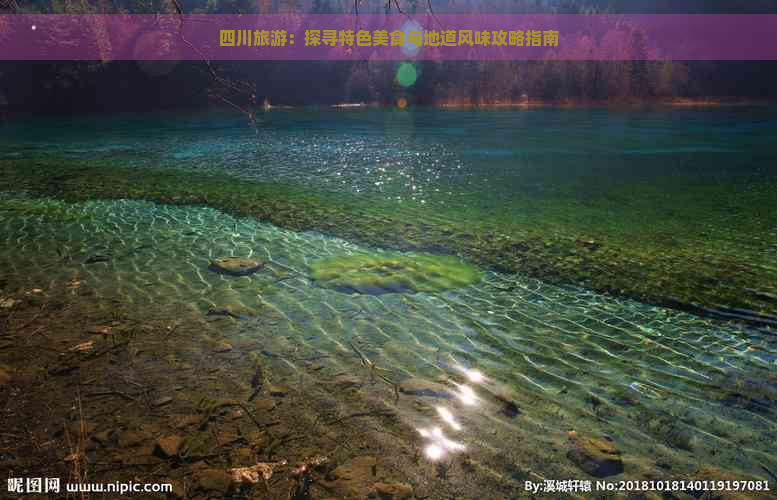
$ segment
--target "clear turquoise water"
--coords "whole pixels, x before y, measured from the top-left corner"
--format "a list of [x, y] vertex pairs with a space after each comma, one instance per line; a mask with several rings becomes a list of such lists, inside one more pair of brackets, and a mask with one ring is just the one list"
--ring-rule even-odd
[[406, 201], [500, 205], [519, 195], [531, 196], [558, 193], [585, 198], [607, 186], [639, 182], [660, 182], [667, 177], [691, 179], [711, 178], [729, 182], [755, 177], [777, 177], [773, 148], [777, 127], [777, 108], [728, 108], [715, 110], [636, 110], [632, 111], [547, 109], [531, 111], [395, 111], [373, 110], [341, 111], [274, 111], [260, 115], [256, 131], [239, 115], [219, 113], [135, 115], [20, 121], [0, 125], [0, 155], [5, 158], [52, 154], [75, 158], [120, 158], [129, 164], [182, 167], [211, 172], [226, 172], [248, 179], [279, 180], [354, 193], [389, 196]]
[[[488, 272], [483, 283], [447, 292], [373, 296], [345, 294], [317, 287], [307, 276], [307, 263], [320, 257], [377, 251], [317, 233], [295, 233], [249, 219], [238, 219], [210, 208], [161, 206], [137, 201], [96, 201], [70, 206], [51, 200], [26, 200], [32, 206], [57, 206], [74, 217], [55, 221], [33, 213], [0, 212], [0, 261], [8, 273], [29, 288], [81, 280], [105, 296], [117, 294], [130, 304], [164, 304], [205, 312], [210, 308], [236, 303], [266, 311], [266, 316], [245, 320], [228, 335], [261, 339], [264, 351], [331, 355], [331, 370], [358, 370], [358, 360], [347, 344], [356, 342], [397, 381], [419, 379], [440, 384], [461, 397], [461, 370], [480, 370], [486, 380], [466, 383], [475, 397], [429, 398], [429, 403], [449, 409], [462, 427], [457, 431], [437, 415], [417, 411], [410, 398], [401, 397], [399, 406], [404, 422], [423, 430], [439, 424], [475, 457], [506, 478], [513, 463], [552, 473], [550, 477], [580, 477], [563, 452], [568, 430], [611, 438], [623, 452], [628, 474], [644, 474], [663, 462], [682, 472], [704, 464], [763, 477], [762, 463], [777, 471], [777, 378], [777, 337], [772, 331], [706, 319], [576, 288], [549, 285], [527, 277]], [[736, 186], [777, 175], [772, 149], [777, 115], [772, 110], [626, 112], [545, 110], [537, 112], [273, 112], [263, 116], [257, 132], [238, 117], [217, 114], [128, 116], [23, 122], [2, 127], [2, 157], [64, 156], [79, 159], [118, 158], [137, 167], [165, 165], [288, 183], [433, 206], [477, 206], [499, 211], [511, 207], [515, 197], [539, 200], [576, 193], [583, 200], [607, 186], [664, 185], [668, 179], [715, 179]], [[223, 255], [257, 256], [270, 262], [269, 269], [251, 277], [229, 278], [207, 271], [208, 260]], [[515, 419], [503, 416], [497, 395], [514, 401], [522, 412]], [[106, 253], [114, 256], [110, 263], [83, 265], [86, 256]], [[368, 391], [390, 400], [390, 389], [377, 384]], [[748, 223], [777, 229], [769, 217]], [[74, 260], [52, 266], [62, 253]], [[7, 193], [0, 201], [20, 202]]]

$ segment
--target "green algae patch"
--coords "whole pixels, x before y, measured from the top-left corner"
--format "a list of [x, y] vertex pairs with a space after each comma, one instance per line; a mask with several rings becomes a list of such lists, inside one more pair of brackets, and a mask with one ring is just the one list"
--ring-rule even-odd
[[335, 289], [341, 292], [376, 295], [388, 293], [403, 293], [434, 292], [462, 287], [480, 282], [482, 275], [479, 270], [454, 257], [423, 254], [408, 254], [386, 253], [382, 254], [337, 256], [314, 261], [310, 266], [311, 276], [319, 286]]

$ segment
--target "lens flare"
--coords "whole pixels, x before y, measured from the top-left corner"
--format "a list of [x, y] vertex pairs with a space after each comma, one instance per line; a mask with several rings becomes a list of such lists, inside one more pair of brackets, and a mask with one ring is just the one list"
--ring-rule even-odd
[[443, 437], [440, 441], [444, 448], [452, 452], [461, 451], [466, 449], [465, 445], [462, 444]]
[[425, 456], [433, 462], [442, 458], [448, 453], [454, 453], [466, 450], [466, 445], [447, 438], [440, 427], [435, 427], [430, 429], [418, 429], [418, 432], [429, 441], [424, 450]]
[[419, 33], [423, 36], [424, 30], [422, 26], [415, 20], [410, 19], [403, 24], [400, 30], [403, 32], [403, 44], [399, 46], [402, 53], [407, 57], [414, 57], [420, 51], [423, 44], [413, 43], [409, 42], [409, 36], [411, 31]]
[[399, 66], [396, 73], [396, 80], [401, 86], [405, 87], [409, 87], [415, 84], [417, 79], [417, 72], [415, 67], [412, 63], [406, 62], [402, 62]]
[[433, 461], [439, 460], [443, 457], [444, 453], [443, 448], [436, 444], [429, 444], [425, 449], [425, 453], [428, 458]]
[[436, 409], [441, 418], [449, 425], [455, 430], [459, 431], [462, 427], [456, 420], [452, 413], [446, 408], [442, 407], [437, 407]]
[[464, 404], [470, 406], [474, 406], [477, 402], [477, 398], [473, 390], [469, 386], [461, 385], [459, 387], [459, 391], [457, 395], [460, 401]]
[[476, 370], [465, 370], [465, 373], [468, 378], [474, 383], [480, 383], [484, 381], [484, 376], [480, 371]]

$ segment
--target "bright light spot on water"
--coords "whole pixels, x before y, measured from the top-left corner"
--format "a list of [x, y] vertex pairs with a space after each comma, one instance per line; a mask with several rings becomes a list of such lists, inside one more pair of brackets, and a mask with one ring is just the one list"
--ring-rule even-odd
[[433, 444], [429, 444], [425, 449], [425, 453], [427, 457], [431, 460], [436, 461], [443, 457], [444, 451], [439, 445]]
[[424, 429], [419, 429], [419, 433], [433, 441], [424, 448], [424, 453], [430, 460], [435, 461], [441, 458], [448, 452], [452, 453], [462, 451], [467, 448], [464, 444], [448, 439], [439, 427], [435, 427], [430, 432]]
[[449, 425], [454, 429], [458, 431], [463, 427], [459, 424], [456, 420], [452, 413], [446, 408], [442, 407], [437, 407], [436, 409], [441, 418]]
[[484, 375], [480, 372], [477, 370], [465, 370], [465, 373], [470, 380], [471, 381], [475, 383], [480, 383], [484, 381]]
[[478, 399], [474, 392], [471, 388], [467, 386], [461, 385], [459, 388], [459, 392], [457, 395], [461, 402], [466, 405], [471, 406], [475, 405], [477, 403]]
[[466, 449], [465, 445], [447, 438], [439, 427], [435, 427], [430, 431], [423, 429], [419, 429], [419, 433], [420, 433], [432, 442], [425, 447], [424, 451], [427, 457], [428, 458], [433, 461], [438, 460], [444, 456], [447, 451], [452, 453], [462, 451]]
[[441, 442], [446, 449], [452, 452], [458, 451], [462, 451], [466, 449], [465, 445], [462, 444], [443, 437], [441, 438]]
[[36, 25], [32, 25], [31, 28], [34, 32], [37, 28]]

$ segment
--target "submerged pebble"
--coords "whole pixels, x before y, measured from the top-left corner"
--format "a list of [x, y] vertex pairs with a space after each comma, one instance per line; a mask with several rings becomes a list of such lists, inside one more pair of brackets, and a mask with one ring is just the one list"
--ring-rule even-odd
[[0, 386], [3, 386], [9, 384], [11, 380], [11, 376], [9, 372], [6, 370], [2, 368], [0, 368]]
[[109, 262], [111, 260], [110, 256], [104, 255], [93, 255], [89, 257], [84, 261], [84, 264], [103, 263]]
[[572, 438], [573, 442], [573, 447], [567, 454], [568, 458], [573, 462], [581, 469], [591, 475], [597, 477], [606, 477], [619, 474], [623, 472], [623, 463], [621, 459], [620, 452], [610, 443], [606, 441], [594, 438], [580, 437], [576, 435]]
[[178, 456], [183, 443], [183, 438], [179, 436], [172, 436], [161, 437], [156, 441], [155, 453], [164, 458], [172, 458]]
[[125, 431], [119, 435], [118, 440], [118, 444], [120, 448], [126, 448], [138, 446], [144, 442], [148, 440], [149, 436], [143, 432], [135, 431]]
[[453, 395], [444, 388], [441, 384], [417, 378], [413, 378], [402, 382], [399, 390], [402, 394], [424, 397], [440, 398], [449, 399], [453, 399]]
[[211, 260], [209, 266], [211, 270], [218, 273], [236, 276], [244, 276], [253, 274], [260, 270], [264, 265], [263, 261], [231, 256]]
[[227, 471], [219, 469], [205, 469], [196, 472], [193, 479], [197, 489], [205, 491], [214, 491], [226, 494], [232, 484], [232, 477]]
[[380, 499], [392, 499], [399, 500], [412, 498], [413, 493], [413, 488], [409, 484], [403, 483], [387, 483], [377, 482], [373, 486]]
[[160, 407], [168, 404], [172, 402], [174, 398], [167, 396], [159, 398], [152, 402], [152, 406], [156, 407]]

